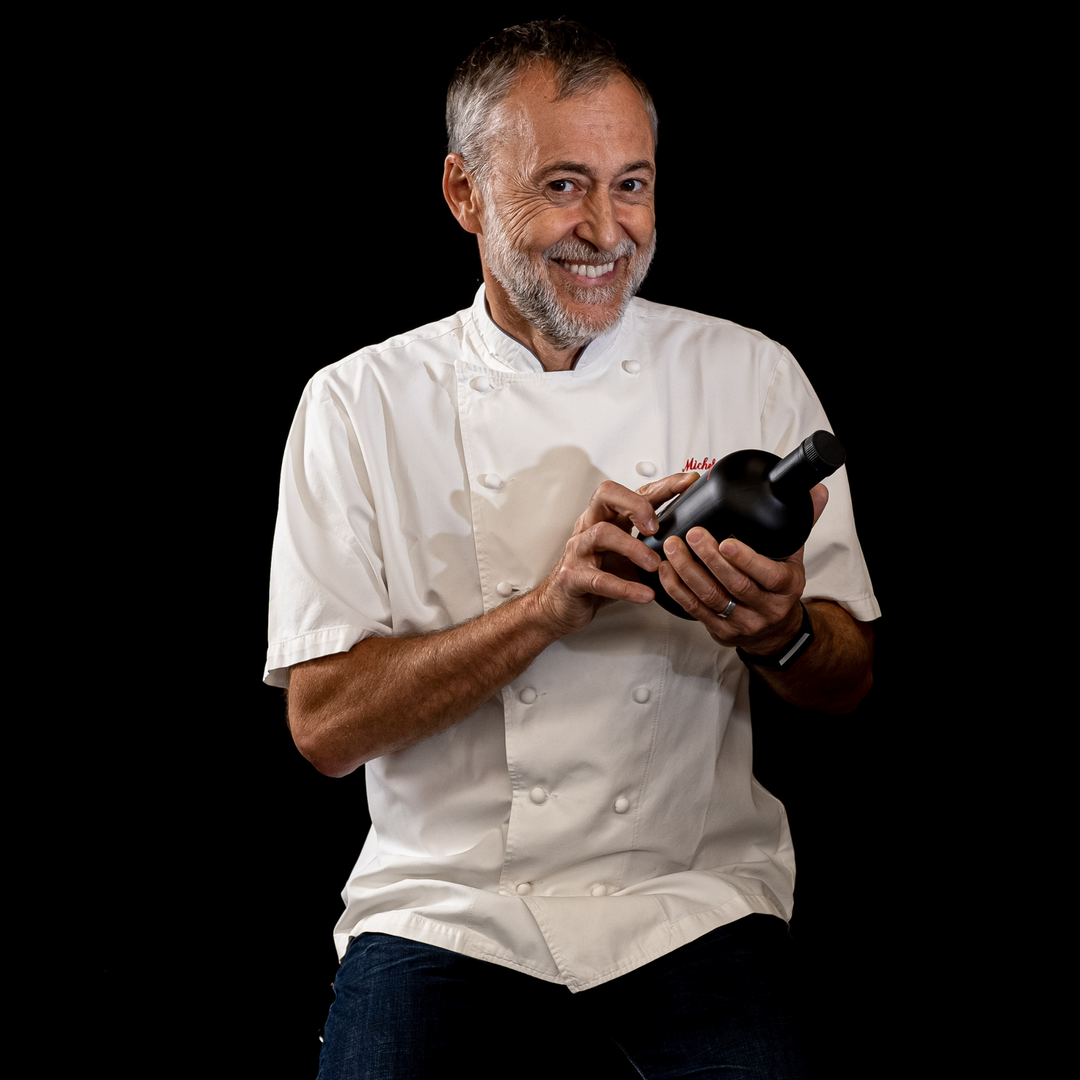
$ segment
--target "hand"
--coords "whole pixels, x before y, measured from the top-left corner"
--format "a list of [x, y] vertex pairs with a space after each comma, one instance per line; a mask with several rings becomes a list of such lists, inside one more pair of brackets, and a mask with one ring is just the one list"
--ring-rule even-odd
[[[802, 549], [786, 559], [777, 561], [759, 554], [742, 542], [729, 538], [718, 543], [704, 528], [693, 528], [687, 534], [688, 545], [674, 536], [665, 542], [664, 549], [668, 562], [661, 566], [660, 579], [665, 589], [687, 612], [704, 624], [718, 643], [730, 647], [740, 646], [749, 653], [764, 656], [778, 651], [798, 633], [802, 618], [800, 601], [805, 585]], [[828, 490], [820, 484], [811, 490], [815, 525], [828, 501]], [[733, 599], [736, 605], [726, 619], [717, 614], [727, 609]], [[701, 561], [694, 560], [690, 548]]]
[[581, 629], [591, 621], [600, 606], [614, 599], [643, 604], [654, 600], [653, 590], [638, 581], [624, 560], [654, 573], [661, 562], [659, 556], [629, 533], [634, 525], [643, 535], [652, 535], [658, 527], [655, 508], [685, 490], [699, 478], [697, 473], [674, 475], [644, 486], [635, 492], [611, 481], [603, 483], [593, 495], [587, 509], [578, 519], [560, 561], [532, 594], [544, 615], [560, 636]]

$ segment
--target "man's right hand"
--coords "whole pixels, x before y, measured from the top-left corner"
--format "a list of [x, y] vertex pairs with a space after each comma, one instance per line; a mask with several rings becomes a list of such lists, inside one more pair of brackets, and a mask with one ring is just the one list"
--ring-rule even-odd
[[647, 537], [654, 534], [658, 526], [655, 509], [692, 485], [698, 478], [697, 472], [672, 475], [634, 491], [607, 480], [594, 493], [586, 510], [578, 519], [558, 564], [533, 592], [532, 597], [558, 637], [583, 629], [605, 603], [615, 600], [644, 604], [653, 601], [653, 590], [637, 581], [628, 564], [656, 573], [661, 561], [658, 555], [630, 533], [631, 526]]

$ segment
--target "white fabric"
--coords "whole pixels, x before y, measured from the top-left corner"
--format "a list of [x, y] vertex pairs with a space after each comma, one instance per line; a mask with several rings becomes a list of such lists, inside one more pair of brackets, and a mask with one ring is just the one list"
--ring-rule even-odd
[[[604, 607], [589, 627], [550, 646], [522, 675], [467, 719], [438, 737], [366, 765], [372, 829], [344, 893], [346, 910], [335, 930], [339, 953], [362, 930], [396, 934], [508, 966], [581, 990], [618, 976], [751, 911], [790, 917], [795, 866], [783, 807], [752, 778], [747, 672], [732, 650], [718, 648], [700, 624], [675, 618], [656, 605]], [[349, 648], [368, 635], [391, 636], [446, 627], [489, 610], [538, 583], [552, 567], [593, 491], [608, 478], [631, 488], [750, 446], [784, 454], [828, 421], [804, 375], [786, 350], [757, 333], [725, 321], [636, 299], [618, 327], [588, 347], [572, 372], [545, 373], [534, 356], [490, 321], [480, 289], [472, 308], [351, 356], [315, 375], [305, 392], [286, 448], [273, 559], [267, 683], [286, 686], [289, 665]], [[854, 529], [843, 469], [829, 480], [830, 501], [806, 548], [807, 597], [834, 598], [861, 621], [879, 616]]]

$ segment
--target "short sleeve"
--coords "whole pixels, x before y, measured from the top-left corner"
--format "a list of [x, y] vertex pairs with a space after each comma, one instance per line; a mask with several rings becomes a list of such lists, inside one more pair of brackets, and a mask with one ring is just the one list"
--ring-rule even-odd
[[382, 551], [369, 479], [352, 420], [329, 380], [319, 375], [306, 387], [291, 429], [282, 465], [278, 515], [271, 562], [268, 649], [264, 681], [272, 686], [288, 686], [288, 667], [306, 660], [345, 651], [367, 636], [388, 636], [391, 632], [390, 604], [385, 583]]
[[[846, 468], [842, 468], [823, 482], [829, 491], [829, 502], [806, 543], [804, 561], [807, 579], [803, 599], [826, 599], [836, 601], [858, 621], [872, 621], [880, 616], [880, 608], [876, 599], [856, 531]], [[771, 451], [783, 457], [817, 429], [833, 430], [818, 398], [804, 372], [790, 353], [780, 346], [780, 355], [765, 399], [762, 426]]]

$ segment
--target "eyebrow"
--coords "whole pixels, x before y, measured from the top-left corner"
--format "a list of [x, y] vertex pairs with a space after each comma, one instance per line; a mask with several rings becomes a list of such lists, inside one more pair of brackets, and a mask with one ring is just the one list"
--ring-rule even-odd
[[[553, 163], [544, 169], [541, 176], [545, 178], [555, 173], [573, 172], [587, 176], [591, 178], [595, 176], [595, 170], [588, 164], [566, 160]], [[655, 172], [654, 166], [651, 161], [642, 159], [625, 165], [617, 171], [617, 175], [622, 175], [629, 172], [642, 171]]]

